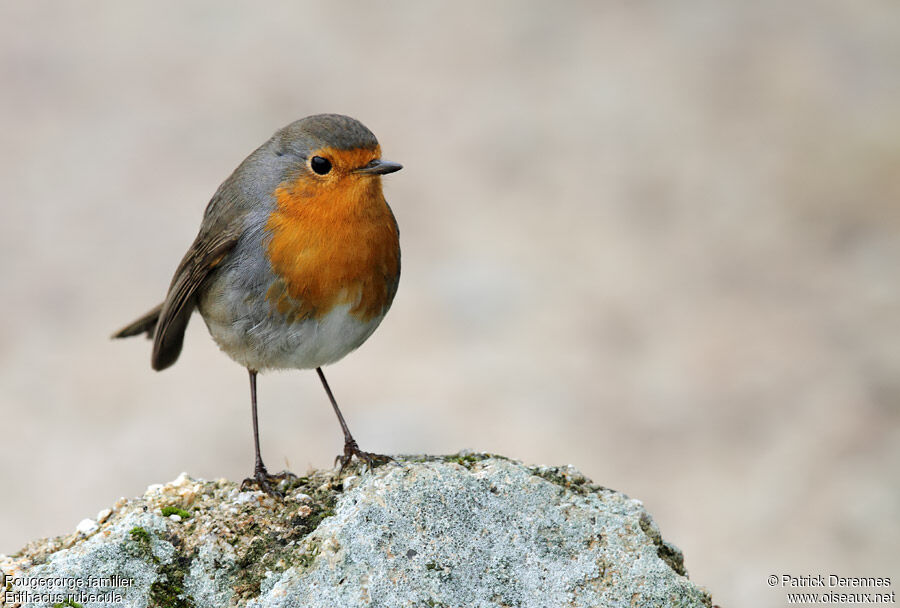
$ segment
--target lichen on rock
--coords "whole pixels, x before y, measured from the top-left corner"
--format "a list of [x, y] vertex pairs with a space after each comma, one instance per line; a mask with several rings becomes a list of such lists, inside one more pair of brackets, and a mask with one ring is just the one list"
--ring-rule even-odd
[[0, 568], [7, 576], [7, 592], [16, 594], [37, 578], [55, 582], [35, 589], [61, 602], [23, 602], [23, 606], [47, 606], [70, 600], [85, 606], [265, 607], [446, 606], [712, 606], [708, 594], [688, 580], [680, 550], [663, 540], [657, 527], [640, 502], [594, 484], [572, 467], [529, 467], [502, 457], [468, 452], [446, 457], [407, 456], [371, 471], [316, 471], [282, 483], [283, 501], [255, 491], [243, 492], [233, 482], [195, 480], [183, 474], [169, 484], [151, 486], [141, 498], [120, 501], [93, 526], [83, 526], [70, 536], [32, 543], [15, 556], [0, 556]]

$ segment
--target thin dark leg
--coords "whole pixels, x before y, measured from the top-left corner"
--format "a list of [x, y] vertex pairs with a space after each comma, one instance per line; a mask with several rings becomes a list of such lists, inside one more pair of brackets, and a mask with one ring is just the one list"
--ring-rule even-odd
[[267, 474], [266, 468], [262, 460], [259, 441], [257, 403], [257, 371], [248, 369], [250, 382], [251, 394], [252, 422], [253, 433], [255, 453], [255, 466], [254, 471], [256, 476]]
[[344, 419], [333, 394], [321, 368], [319, 366], [316, 371], [321, 381], [337, 417], [344, 435], [345, 442], [354, 444], [356, 443]]
[[257, 408], [257, 392], [256, 388], [257, 370], [248, 369], [250, 381], [251, 396], [252, 423], [255, 453], [255, 464], [253, 477], [247, 478], [242, 482], [241, 489], [243, 490], [250, 485], [255, 485], [261, 490], [275, 497], [281, 497], [280, 493], [272, 487], [272, 483], [282, 480], [292, 475], [286, 472], [276, 475], [270, 475], [267, 470], [261, 457], [259, 438]]
[[382, 455], [365, 452], [360, 450], [347, 425], [321, 368], [317, 366], [316, 371], [320, 379], [341, 426], [344, 436], [345, 441], [344, 448], [344, 453], [336, 458], [336, 462], [340, 461], [342, 471], [351, 460], [354, 455], [361, 461], [370, 466], [374, 466], [381, 462], [392, 460], [390, 457]]

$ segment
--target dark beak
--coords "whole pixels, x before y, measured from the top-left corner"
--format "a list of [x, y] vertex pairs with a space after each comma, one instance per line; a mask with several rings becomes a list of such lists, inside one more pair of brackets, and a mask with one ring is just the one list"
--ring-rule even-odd
[[357, 173], [379, 175], [384, 175], [398, 171], [403, 168], [401, 164], [394, 162], [377, 159], [370, 162], [366, 165], [354, 171]]

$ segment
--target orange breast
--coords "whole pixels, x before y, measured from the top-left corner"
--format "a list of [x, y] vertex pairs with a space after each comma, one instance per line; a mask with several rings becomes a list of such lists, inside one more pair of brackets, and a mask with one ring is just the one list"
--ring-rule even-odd
[[277, 207], [265, 226], [269, 236], [267, 250], [272, 267], [277, 277], [265, 296], [279, 311], [293, 321], [323, 317], [337, 305], [348, 304], [352, 315], [365, 322], [385, 314], [395, 294], [400, 270], [400, 255], [398, 229], [394, 217], [383, 196], [380, 178], [350, 173], [328, 184], [305, 175], [276, 189]]

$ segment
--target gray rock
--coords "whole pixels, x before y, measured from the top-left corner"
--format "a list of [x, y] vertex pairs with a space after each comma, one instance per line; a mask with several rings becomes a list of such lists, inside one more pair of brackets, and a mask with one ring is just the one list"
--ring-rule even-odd
[[151, 486], [142, 498], [119, 501], [104, 520], [68, 536], [32, 543], [13, 557], [0, 556], [0, 567], [7, 576], [8, 605], [49, 606], [69, 599], [84, 606], [267, 607], [405, 607], [712, 606], [708, 593], [688, 580], [680, 550], [663, 540], [658, 529], [639, 501], [593, 484], [572, 467], [530, 467], [496, 456], [465, 453], [448, 457], [406, 457], [368, 472], [317, 471], [282, 483], [283, 502], [255, 491], [241, 492], [234, 482], [196, 480], [183, 475], [170, 484]]

